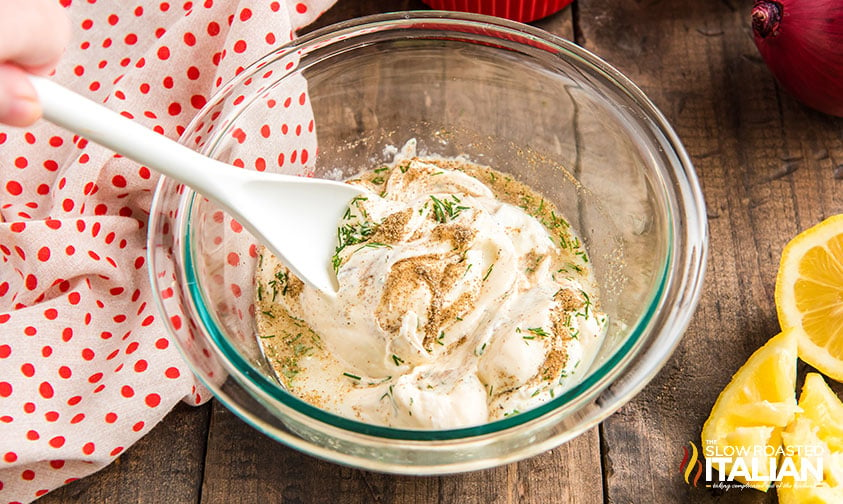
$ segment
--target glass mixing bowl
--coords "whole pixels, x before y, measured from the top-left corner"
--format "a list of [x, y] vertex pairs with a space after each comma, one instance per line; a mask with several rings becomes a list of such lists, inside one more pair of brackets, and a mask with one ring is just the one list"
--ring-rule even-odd
[[151, 282], [172, 336], [196, 374], [224, 405], [263, 433], [301, 451], [347, 465], [390, 473], [437, 474], [479, 469], [518, 460], [555, 447], [600, 422], [639, 392], [664, 364], [685, 331], [700, 294], [706, 256], [707, 230], [702, 195], [688, 155], [664, 117], [634, 84], [603, 61], [574, 44], [531, 27], [491, 17], [430, 11], [377, 16], [350, 21], [317, 31], [280, 48], [246, 68], [207, 102], [180, 140], [206, 155], [249, 169], [270, 170], [330, 178], [347, 177], [386, 161], [395, 148], [414, 138], [421, 152], [446, 156], [460, 155], [505, 172], [537, 189], [556, 204], [584, 240], [601, 289], [600, 302], [610, 321], [605, 341], [580, 383], [538, 408], [483, 425], [450, 430], [403, 430], [362, 423], [320, 410], [287, 393], [275, 378], [255, 333], [252, 280], [257, 255], [253, 238], [214, 204], [168, 178], [160, 180], [152, 207], [148, 243]]

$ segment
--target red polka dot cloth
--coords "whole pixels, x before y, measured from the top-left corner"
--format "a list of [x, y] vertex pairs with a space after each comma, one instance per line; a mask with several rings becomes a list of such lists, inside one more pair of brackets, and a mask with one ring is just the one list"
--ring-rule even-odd
[[[103, 468], [159, 422], [181, 399], [197, 405], [208, 399], [208, 392], [199, 386], [169, 338], [154, 305], [146, 269], [145, 235], [152, 196], [158, 176], [151, 170], [43, 121], [28, 129], [0, 127], [0, 373], [0, 502], [29, 502], [55, 488]], [[68, 10], [75, 33], [61, 64], [51, 78], [171, 138], [178, 138], [211, 94], [250, 63], [286, 41], [329, 7], [335, 0], [241, 1], [235, 0], [159, 1], [57, 0]], [[315, 153], [313, 122], [298, 118], [297, 124], [309, 124], [305, 134], [276, 139], [289, 164], [299, 164], [297, 171], [304, 173], [313, 157], [290, 155], [304, 143]], [[301, 104], [300, 115], [308, 113], [303, 88], [290, 91], [291, 100]]]

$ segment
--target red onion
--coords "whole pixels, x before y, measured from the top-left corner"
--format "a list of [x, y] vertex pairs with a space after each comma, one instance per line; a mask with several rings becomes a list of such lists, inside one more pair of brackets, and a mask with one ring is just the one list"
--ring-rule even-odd
[[843, 116], [843, 0], [755, 0], [752, 12], [752, 25], [755, 43], [768, 67], [786, 90], [805, 105], [832, 115]]

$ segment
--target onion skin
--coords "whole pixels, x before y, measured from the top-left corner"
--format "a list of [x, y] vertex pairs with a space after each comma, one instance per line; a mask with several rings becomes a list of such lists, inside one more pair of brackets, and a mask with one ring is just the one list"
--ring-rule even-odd
[[755, 44], [769, 69], [785, 89], [803, 104], [825, 113], [843, 117], [843, 0], [756, 0], [752, 10], [752, 25]]

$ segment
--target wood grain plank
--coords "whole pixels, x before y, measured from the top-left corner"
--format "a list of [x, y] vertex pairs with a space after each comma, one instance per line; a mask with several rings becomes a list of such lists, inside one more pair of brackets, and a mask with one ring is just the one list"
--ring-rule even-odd
[[396, 476], [344, 467], [306, 455], [268, 438], [247, 425], [227, 410], [215, 403], [208, 446], [201, 502], [297, 502], [318, 504], [353, 503], [375, 503], [392, 504], [434, 502], [475, 504], [544, 503], [596, 504], [602, 502], [600, 465], [597, 430], [593, 429], [565, 445], [533, 458], [501, 467], [468, 473], [435, 477]]
[[660, 107], [674, 126], [692, 157], [707, 201], [710, 236], [710, 262], [702, 300], [685, 338], [668, 364], [641, 395], [604, 423], [607, 502], [775, 502], [774, 492], [764, 494], [754, 491], [715, 491], [687, 486], [678, 470], [683, 448], [691, 440], [699, 445], [699, 432], [718, 393], [749, 355], [778, 330], [772, 291], [780, 252], [789, 237], [825, 216], [843, 210], [839, 181], [833, 177], [840, 158], [841, 121], [808, 111], [780, 92], [761, 61], [748, 33], [748, 12], [730, 2], [596, 1], [581, 0], [578, 4], [582, 44], [630, 76]]
[[115, 503], [160, 504], [198, 502], [202, 479], [206, 437], [211, 409], [210, 405], [195, 407], [180, 403], [154, 428], [111, 464], [97, 473], [60, 488], [38, 500], [39, 504], [80, 503]]

